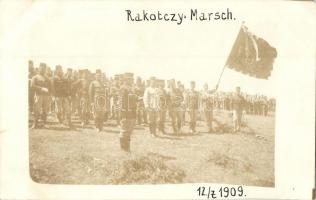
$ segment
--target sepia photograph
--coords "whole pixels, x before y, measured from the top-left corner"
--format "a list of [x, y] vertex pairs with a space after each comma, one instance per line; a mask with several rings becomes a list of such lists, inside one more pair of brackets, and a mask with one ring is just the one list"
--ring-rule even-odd
[[[38, 47], [36, 37], [69, 37], [68, 33], [59, 32], [66, 20], [77, 20], [72, 16], [67, 16], [61, 21], [55, 20], [51, 31], [33, 28], [31, 48], [35, 52], [41, 50], [45, 45], [47, 56], [31, 56], [25, 63], [29, 70], [28, 104], [29, 122], [29, 157], [30, 173], [32, 180], [39, 183], [56, 184], [152, 184], [197, 183], [203, 182], [237, 184], [266, 187], [275, 187], [274, 166], [275, 126], [276, 97], [273, 87], [274, 63], [277, 58], [277, 49], [268, 41], [269, 37], [273, 38], [273, 31], [269, 31], [267, 39], [260, 37], [260, 32], [253, 33], [245, 21], [225, 26], [232, 31], [215, 34], [208, 30], [204, 33], [207, 37], [196, 37], [195, 46], [190, 48], [191, 42], [185, 43], [182, 52], [178, 49], [186, 39], [186, 35], [175, 37], [171, 32], [168, 36], [156, 38], [140, 32], [115, 42], [115, 52], [106, 45], [114, 38], [102, 38], [109, 31], [94, 24], [90, 25], [91, 36], [80, 32], [70, 37], [81, 41], [78, 47], [66, 46], [72, 51], [83, 56], [75, 55], [51, 56], [57, 54], [60, 48], [45, 43]], [[87, 25], [80, 24], [78, 19], [71, 28], [86, 31]], [[126, 51], [125, 46], [129, 42], [129, 48], [139, 48], [139, 51]], [[90, 52], [84, 46], [92, 42], [94, 51]], [[216, 42], [222, 37], [227, 38], [227, 42]], [[197, 54], [195, 49], [204, 49]], [[173, 44], [167, 44], [171, 37]], [[263, 35], [266, 30], [259, 28]], [[199, 34], [192, 30], [190, 34]], [[170, 52], [162, 50], [168, 47]], [[90, 17], [90, 21], [98, 20]]]

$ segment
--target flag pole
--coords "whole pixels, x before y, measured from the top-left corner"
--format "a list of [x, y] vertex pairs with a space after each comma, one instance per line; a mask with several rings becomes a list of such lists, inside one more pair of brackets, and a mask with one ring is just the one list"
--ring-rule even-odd
[[[225, 63], [224, 67], [223, 67], [220, 75], [216, 85], [215, 91], [217, 91], [218, 88], [223, 74], [225, 69], [227, 65]], [[245, 21], [242, 21], [241, 27], [243, 28], [245, 25]]]
[[224, 66], [225, 67], [223, 67], [220, 75], [216, 85], [215, 91], [217, 91], [217, 90], [219, 86], [219, 84], [221, 80], [221, 78], [223, 74], [226, 67], [226, 63]]

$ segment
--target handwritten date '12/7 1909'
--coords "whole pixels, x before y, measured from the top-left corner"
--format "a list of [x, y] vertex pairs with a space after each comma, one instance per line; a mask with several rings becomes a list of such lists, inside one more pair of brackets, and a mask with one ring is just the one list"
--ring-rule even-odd
[[198, 196], [203, 197], [207, 197], [207, 199], [227, 198], [236, 197], [246, 197], [244, 190], [242, 186], [234, 187], [221, 187], [218, 189], [214, 189], [210, 187], [206, 187], [202, 186], [200, 187], [198, 187], [197, 192], [198, 192]]

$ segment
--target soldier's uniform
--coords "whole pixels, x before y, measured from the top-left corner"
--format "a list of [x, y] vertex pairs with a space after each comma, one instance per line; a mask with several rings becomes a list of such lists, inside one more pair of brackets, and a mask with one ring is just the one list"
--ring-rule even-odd
[[208, 129], [208, 131], [210, 134], [213, 130], [212, 124], [213, 118], [213, 113], [214, 101], [214, 97], [213, 95], [214, 91], [211, 91], [207, 89], [201, 92], [201, 99], [200, 97], [201, 105], [201, 109], [204, 115], [205, 121], [207, 125]]
[[111, 95], [110, 90], [111, 90], [109, 81], [105, 81], [104, 83], [105, 89], [106, 104], [105, 111], [104, 121], [107, 121], [111, 112]]
[[[72, 126], [71, 121], [71, 101], [70, 103], [71, 97], [71, 85], [70, 80], [65, 77], [62, 77], [62, 73], [60, 74], [56, 73], [52, 80], [52, 95], [54, 96], [55, 100], [55, 111], [57, 115], [57, 118], [61, 124], [66, 117], [69, 126]], [[61, 66], [57, 65], [56, 68], [56, 72], [61, 69], [62, 71]]]
[[124, 83], [121, 87], [120, 89], [119, 98], [120, 108], [121, 106], [120, 115], [120, 146], [122, 150], [129, 152], [130, 150], [130, 138], [135, 125], [136, 119], [136, 108], [137, 96], [133, 90], [132, 91], [133, 75], [132, 73], [125, 73], [122, 78]]
[[164, 80], [158, 80], [158, 84], [159, 86], [157, 90], [158, 100], [158, 113], [159, 111], [158, 118], [158, 128], [161, 133], [165, 134], [165, 128], [166, 114], [168, 107], [168, 99], [167, 94], [164, 88], [165, 82], [164, 84]]
[[105, 85], [102, 80], [102, 74], [98, 72], [96, 74], [96, 80], [95, 80], [90, 83], [89, 90], [89, 97], [91, 104], [92, 102], [92, 106], [94, 117], [95, 125], [99, 132], [101, 132], [103, 128], [103, 124], [105, 117], [107, 108], [106, 89]]
[[150, 86], [145, 89], [144, 95], [143, 99], [145, 108], [148, 114], [149, 120], [149, 127], [150, 133], [154, 136], [156, 136], [156, 132], [157, 124], [158, 113], [159, 105], [158, 106], [159, 101], [159, 97], [157, 92], [157, 88], [153, 85], [157, 84], [154, 82], [157, 81], [153, 78], [152, 77], [151, 82], [153, 82]]
[[49, 79], [45, 76], [46, 64], [44, 63], [40, 63], [39, 71], [40, 71], [38, 75], [33, 76], [31, 82], [31, 88], [34, 89], [35, 93], [34, 100], [34, 123], [32, 127], [35, 128], [38, 126], [38, 121], [41, 115], [44, 124], [45, 126], [48, 110], [49, 112], [49, 106], [50, 106], [49, 102], [51, 86]]
[[83, 126], [88, 124], [89, 123], [90, 113], [90, 109], [89, 92], [89, 88], [90, 82], [87, 78], [88, 74], [88, 71], [86, 70], [78, 72], [82, 78], [73, 83], [73, 86], [77, 88], [77, 92], [79, 99], [79, 116], [81, 121], [81, 125]]
[[[77, 89], [76, 87], [71, 87], [70, 93], [71, 97], [70, 100], [70, 104], [71, 108], [70, 108], [72, 113], [78, 113], [79, 101], [79, 97], [77, 95]], [[76, 81], [76, 77], [73, 75], [75, 74], [71, 68], [69, 68], [68, 67], [67, 72], [65, 75], [65, 79], [66, 77], [71, 85], [72, 86], [72, 83]]]
[[183, 97], [183, 98], [181, 102], [180, 108], [181, 116], [180, 128], [179, 131], [181, 132], [184, 126], [185, 126], [186, 118], [186, 105], [184, 100], [188, 91], [186, 90], [185, 89], [183, 83], [182, 85], [180, 81], [178, 81], [179, 86], [178, 90], [179, 89]]
[[[172, 87], [169, 92], [170, 104], [169, 111], [171, 115], [172, 125], [174, 133], [178, 134], [181, 129], [182, 125], [182, 110], [181, 106], [184, 99], [182, 92], [178, 88]], [[174, 83], [173, 84], [174, 86]]]
[[139, 125], [145, 122], [144, 116], [145, 108], [143, 99], [144, 93], [144, 87], [140, 78], [138, 78], [136, 83], [135, 92], [138, 97], [136, 115], [137, 115], [136, 120], [137, 118], [137, 124]]
[[28, 63], [29, 67], [28, 82], [28, 90], [29, 110], [31, 114], [33, 112], [34, 104], [34, 98], [35, 92], [33, 88], [31, 86], [32, 78], [35, 74], [34, 73], [34, 68], [33, 61], [30, 60]]
[[116, 120], [117, 125], [119, 125], [120, 121], [120, 109], [119, 99], [120, 83], [119, 84], [120, 79], [120, 75], [116, 75], [115, 77], [115, 81], [113, 86], [111, 86], [110, 90], [111, 106], [111, 110], [112, 114], [111, 117]]
[[[197, 115], [199, 100], [199, 96], [198, 92], [194, 89], [190, 89], [187, 93], [186, 98], [186, 107], [188, 110], [190, 118], [190, 128], [192, 133], [193, 133], [197, 130], [195, 130], [196, 127]], [[193, 83], [195, 88], [195, 82], [191, 82], [192, 85]]]
[[[232, 99], [233, 103], [233, 116], [234, 132], [240, 131], [241, 127], [242, 119], [242, 112], [244, 108], [244, 103], [245, 101], [243, 96], [238, 92], [237, 92], [233, 95]], [[237, 89], [238, 90], [239, 86]]]
[[260, 113], [260, 102], [258, 97], [257, 94], [254, 98], [254, 113], [255, 115], [259, 115]]

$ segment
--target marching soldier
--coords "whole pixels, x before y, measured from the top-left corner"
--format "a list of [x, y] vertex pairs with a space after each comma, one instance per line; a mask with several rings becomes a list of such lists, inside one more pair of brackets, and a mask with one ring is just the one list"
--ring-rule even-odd
[[97, 70], [95, 76], [95, 80], [90, 83], [89, 90], [89, 98], [92, 106], [96, 128], [98, 129], [98, 132], [101, 132], [103, 128], [103, 124], [106, 112], [106, 101], [105, 86], [103, 82], [101, 70]]
[[45, 127], [47, 115], [49, 108], [49, 98], [51, 87], [51, 85], [49, 79], [45, 76], [46, 68], [46, 64], [44, 63], [40, 63], [39, 69], [39, 73], [32, 77], [31, 84], [31, 88], [35, 91], [34, 102], [34, 122], [32, 128], [38, 128], [38, 121], [40, 117], [41, 114], [43, 122], [43, 127]]
[[81, 70], [83, 71], [79, 71], [79, 73], [80, 79], [73, 83], [73, 87], [75, 87], [78, 89], [79, 103], [79, 116], [81, 120], [81, 126], [83, 127], [89, 123], [90, 113], [89, 91], [89, 85], [90, 83], [88, 79], [88, 70]]
[[144, 105], [146, 110], [148, 114], [149, 120], [149, 129], [152, 136], [156, 136], [157, 121], [159, 105], [158, 107], [159, 99], [159, 97], [157, 91], [155, 78], [151, 78], [149, 87], [147, 87], [144, 93]]
[[171, 81], [170, 82], [170, 94], [169, 92], [170, 100], [170, 109], [169, 111], [171, 115], [172, 124], [173, 130], [175, 134], [179, 134], [180, 129], [181, 131], [182, 121], [182, 110], [181, 106], [184, 99], [182, 92], [175, 86], [175, 81], [173, 80]]
[[122, 78], [123, 84], [120, 89], [119, 100], [121, 109], [120, 112], [120, 146], [122, 150], [129, 152], [130, 150], [130, 138], [135, 125], [136, 119], [136, 108], [137, 96], [133, 90], [132, 91], [133, 78], [133, 74], [131, 73], [125, 73]]
[[241, 128], [242, 117], [242, 113], [244, 105], [244, 101], [245, 101], [243, 96], [241, 95], [240, 91], [240, 87], [236, 87], [236, 91], [233, 96], [232, 98], [233, 105], [232, 103], [233, 111], [233, 116], [234, 132], [239, 132]]
[[197, 115], [199, 99], [199, 95], [197, 91], [195, 89], [195, 82], [193, 81], [191, 81], [191, 88], [188, 92], [186, 96], [186, 101], [185, 103], [186, 107], [188, 110], [190, 118], [190, 131], [191, 133], [195, 133], [196, 131], [196, 127]]
[[158, 84], [157, 95], [158, 93], [158, 110], [159, 112], [158, 117], [159, 121], [158, 122], [158, 127], [159, 131], [163, 134], [165, 134], [165, 129], [166, 113], [168, 106], [168, 101], [167, 94], [164, 88], [165, 88], [165, 84], [164, 80], [160, 80]]
[[52, 80], [52, 94], [54, 99], [53, 99], [55, 103], [55, 108], [57, 116], [58, 119], [61, 124], [66, 117], [68, 124], [69, 127], [72, 127], [71, 118], [71, 105], [70, 101], [71, 95], [71, 86], [70, 79], [67, 79], [69, 78], [63, 76], [62, 66], [58, 65], [57, 65], [55, 69], [55, 75]]
[[213, 115], [214, 99], [213, 95], [217, 89], [217, 85], [215, 89], [215, 90], [210, 91], [208, 88], [208, 84], [206, 83], [201, 93], [201, 107], [202, 111], [204, 114], [206, 125], [207, 123], [208, 131], [209, 133], [213, 132], [212, 122], [213, 120]]

